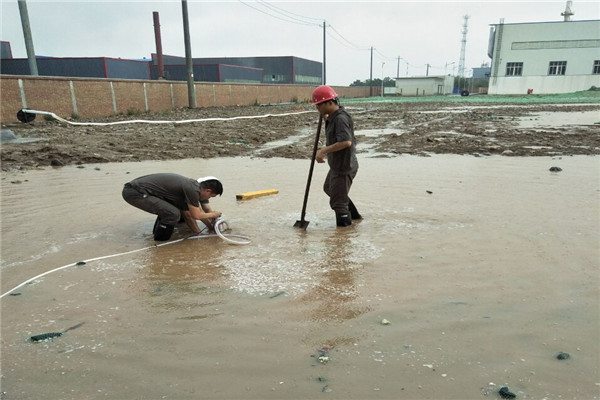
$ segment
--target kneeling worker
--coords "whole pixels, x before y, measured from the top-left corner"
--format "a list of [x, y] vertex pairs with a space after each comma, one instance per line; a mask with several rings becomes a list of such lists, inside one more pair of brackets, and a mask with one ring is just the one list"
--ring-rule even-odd
[[160, 241], [169, 240], [177, 223], [184, 221], [194, 234], [198, 234], [202, 232], [198, 226], [196, 220], [202, 221], [210, 230], [214, 230], [214, 220], [221, 216], [221, 212], [213, 212], [209, 204], [209, 199], [223, 193], [223, 186], [217, 178], [210, 176], [195, 180], [173, 173], [158, 173], [143, 176], [135, 179], [125, 184], [122, 193], [124, 200], [135, 207], [158, 216], [153, 231], [155, 240]]

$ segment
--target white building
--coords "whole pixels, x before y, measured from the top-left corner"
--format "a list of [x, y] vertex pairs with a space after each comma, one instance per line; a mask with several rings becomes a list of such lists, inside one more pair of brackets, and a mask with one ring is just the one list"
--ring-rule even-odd
[[406, 96], [418, 96], [451, 94], [453, 89], [454, 77], [449, 75], [443, 75], [441, 76], [406, 77], [400, 77], [396, 78], [396, 94]]
[[537, 94], [566, 93], [587, 90], [593, 86], [600, 87], [600, 20], [576, 21], [565, 20], [557, 22], [498, 24], [492, 25], [488, 53], [492, 60], [488, 94], [523, 94], [530, 93]]

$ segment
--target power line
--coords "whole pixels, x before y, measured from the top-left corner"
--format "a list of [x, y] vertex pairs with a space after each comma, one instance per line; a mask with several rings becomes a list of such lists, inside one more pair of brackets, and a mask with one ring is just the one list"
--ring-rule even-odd
[[[338, 32], [332, 25], [328, 24], [327, 26], [345, 42], [348, 44], [343, 44], [347, 47], [349, 46], [348, 45], [356, 50], [369, 50], [369, 48], [367, 47], [357, 45], [351, 42]], [[329, 35], [334, 39], [335, 40], [334, 36]]]
[[[257, 11], [269, 16], [283, 21], [301, 25], [309, 26], [322, 27], [320, 19], [301, 15], [286, 10], [282, 8], [269, 3], [264, 0], [256, 0], [256, 4], [257, 4], [268, 9], [268, 12], [262, 9], [241, 0], [237, 0], [242, 4]], [[328, 34], [332, 39], [345, 46], [357, 50], [369, 50], [369, 48], [362, 46], [356, 44], [347, 39], [331, 25], [327, 23], [327, 25], [339, 38], [339, 39], [328, 32]], [[315, 22], [319, 20], [319, 24]], [[316, 21], [314, 22], [308, 22], [310, 21]]]
[[[300, 20], [300, 19], [288, 16], [280, 12], [278, 13], [285, 16], [285, 18], [281, 17], [260, 9], [248, 3], [241, 0], [237, 0], [242, 4], [264, 14], [269, 16], [283, 21], [292, 23], [300, 25], [311, 26], [319, 26], [315, 23], [311, 23], [304, 21]], [[267, 3], [263, 2], [258, 4], [264, 5]], [[267, 7], [271, 10], [273, 8]]]
[[[282, 21], [300, 25], [323, 28], [323, 24], [330, 28], [326, 32], [329, 37], [343, 46], [358, 51], [374, 51], [384, 60], [388, 61], [397, 59], [397, 57], [390, 57], [384, 54], [373, 46], [361, 46], [351, 41], [344, 36], [330, 24], [317, 18], [305, 16], [288, 11], [282, 8], [269, 3], [264, 0], [255, 0], [254, 4], [262, 7], [262, 9], [242, 0], [237, 0], [242, 4], [259, 12]], [[415, 68], [423, 67], [410, 64], [406, 59], [402, 58], [406, 65]]]
[[398, 58], [396, 57], [389, 57], [380, 52], [377, 48], [374, 48], [374, 51], [380, 55], [383, 59], [388, 60], [395, 60]]
[[309, 17], [304, 16], [286, 10], [282, 8], [278, 7], [263, 0], [257, 0], [257, 2], [271, 9], [279, 14], [286, 15], [284, 16], [289, 17], [293, 19], [298, 19], [294, 17], [297, 17], [303, 19], [315, 21], [314, 23], [310, 23], [306, 21], [304, 21], [298, 20], [312, 25], [317, 24], [317, 22], [320, 24], [322, 20], [320, 19]]

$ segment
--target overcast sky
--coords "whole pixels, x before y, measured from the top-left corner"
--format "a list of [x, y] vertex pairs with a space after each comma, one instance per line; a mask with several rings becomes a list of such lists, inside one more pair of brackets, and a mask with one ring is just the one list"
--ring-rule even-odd
[[[502, 19], [507, 23], [561, 21], [567, 1], [417, 1], [300, 1], [240, 0], [220, 1], [188, 0], [192, 57], [293, 56], [323, 62], [323, 21], [326, 22], [326, 47], [327, 83], [333, 85], [348, 85], [356, 80], [369, 80], [371, 72], [371, 46], [373, 50], [372, 78], [403, 76], [425, 75], [429, 64], [429, 75], [458, 72], [465, 14], [469, 16], [465, 56], [465, 72], [468, 77], [472, 68], [490, 62], [487, 53], [490, 24], [496, 24]], [[149, 58], [156, 50], [153, 22], [153, 11], [159, 12], [163, 54], [185, 56], [183, 33], [182, 2], [178, 0], [158, 1], [55, 1], [26, 0], [36, 55], [59, 57], [107, 57], [133, 59]], [[17, 0], [1, 0], [2, 41], [10, 41], [14, 58], [27, 57]], [[572, 1], [573, 20], [600, 19], [599, 1]]]

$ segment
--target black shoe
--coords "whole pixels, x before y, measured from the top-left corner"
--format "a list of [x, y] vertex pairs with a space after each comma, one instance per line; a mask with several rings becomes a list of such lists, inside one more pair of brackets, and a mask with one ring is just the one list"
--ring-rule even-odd
[[354, 204], [350, 199], [348, 205], [351, 217], [352, 220], [356, 220], [364, 218], [360, 215]]
[[341, 214], [336, 213], [336, 225], [339, 227], [343, 227], [352, 225], [352, 219], [349, 213], [339, 213]]

